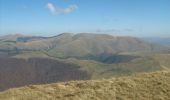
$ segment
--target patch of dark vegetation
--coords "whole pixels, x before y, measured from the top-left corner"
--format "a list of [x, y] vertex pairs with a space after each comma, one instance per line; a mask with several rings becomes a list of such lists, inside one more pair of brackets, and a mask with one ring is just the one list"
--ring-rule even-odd
[[[94, 55], [96, 56], [92, 55], [87, 55], [83, 57], [66, 57], [62, 59], [71, 58], [74, 58], [84, 60], [92, 60], [97, 61], [102, 63], [111, 64], [116, 63], [114, 64], [121, 63], [127, 63], [135, 59], [140, 57], [140, 56], [126, 55], [112, 54], [105, 54], [107, 55], [103, 54], [99, 54], [101, 55]], [[63, 58], [59, 58], [61, 59]]]
[[[4, 54], [7, 54], [7, 56], [13, 56], [18, 54], [24, 51], [22, 50], [21, 50], [16, 47], [8, 49], [0, 49], [0, 52]], [[1, 53], [0, 56], [1, 58]]]
[[27, 60], [14, 58], [0, 58], [0, 91], [2, 91], [10, 88], [33, 84], [43, 84], [56, 82], [60, 82], [72, 80], [85, 80], [90, 79], [90, 75], [87, 72], [79, 70], [79, 66], [77, 66], [73, 64], [66, 63], [59, 61], [51, 59], [43, 58], [31, 58]]
[[46, 39], [46, 37], [35, 36], [31, 36], [29, 37], [19, 37], [17, 38], [17, 42], [28, 42], [38, 40]]
[[127, 63], [133, 60], [134, 59], [138, 58], [138, 56], [124, 55], [110, 55], [112, 56], [102, 57], [104, 56], [99, 57], [98, 61], [109, 64], [114, 63]]
[[31, 49], [27, 49], [14, 47], [13, 48], [9, 48], [3, 49], [0, 48], [0, 57], [4, 55], [5, 53], [6, 55], [6, 56], [10, 57], [15, 56], [19, 54], [21, 54], [27, 52], [35, 52], [39, 51], [45, 53], [43, 54], [47, 54], [42, 50], [43, 51], [39, 50]]
[[11, 43], [16, 43], [16, 41], [8, 40], [2, 42]]

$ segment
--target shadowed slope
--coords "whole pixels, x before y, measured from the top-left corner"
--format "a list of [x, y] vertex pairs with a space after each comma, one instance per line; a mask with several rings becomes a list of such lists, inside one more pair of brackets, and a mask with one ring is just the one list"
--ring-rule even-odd
[[48, 83], [65, 81], [74, 80], [79, 80], [90, 79], [90, 75], [89, 75], [84, 71], [79, 70], [79, 66], [73, 65], [75, 64], [70, 64], [55, 60], [44, 58], [31, 58], [27, 60], [22, 59], [10, 58], [0, 58], [0, 91], [14, 87], [17, 87], [32, 84], [41, 84]]

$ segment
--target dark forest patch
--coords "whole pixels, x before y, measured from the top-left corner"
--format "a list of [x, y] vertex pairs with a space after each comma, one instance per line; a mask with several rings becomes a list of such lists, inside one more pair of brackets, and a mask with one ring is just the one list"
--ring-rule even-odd
[[140, 56], [126, 55], [112, 54], [102, 54], [98, 55], [88, 55], [81, 57], [67, 57], [62, 59], [70, 58], [74, 58], [84, 60], [92, 60], [103, 63], [109, 64], [113, 64], [116, 63], [114, 64], [119, 63], [127, 63], [137, 58], [140, 58]]

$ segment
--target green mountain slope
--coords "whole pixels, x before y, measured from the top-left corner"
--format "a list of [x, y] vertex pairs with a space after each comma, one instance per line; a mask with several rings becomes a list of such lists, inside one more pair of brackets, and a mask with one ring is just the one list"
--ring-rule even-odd
[[6, 52], [6, 53], [15, 55], [20, 53], [24, 51], [41, 51], [45, 52], [47, 55], [54, 57], [61, 58], [70, 58], [68, 57], [83, 58], [87, 59], [94, 58], [99, 58], [102, 56], [111, 56], [114, 54], [126, 53], [133, 52], [149, 52], [165, 50], [169, 49], [165, 47], [160, 45], [151, 44], [137, 38], [131, 37], [122, 37], [114, 36], [103, 34], [96, 34], [84, 33], [76, 34], [64, 33], [57, 36], [51, 37], [39, 37], [23, 36], [17, 35], [11, 36], [1, 37], [0, 46], [0, 52]]

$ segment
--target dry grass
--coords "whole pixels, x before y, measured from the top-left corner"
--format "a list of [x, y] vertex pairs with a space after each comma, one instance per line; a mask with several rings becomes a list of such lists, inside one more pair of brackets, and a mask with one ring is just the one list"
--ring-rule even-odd
[[110, 79], [83, 81], [74, 81], [63, 83], [54, 84], [42, 85], [33, 85], [9, 90], [0, 93], [0, 100], [169, 100], [170, 96], [170, 72], [168, 71], [162, 71], [160, 72], [155, 72], [147, 74], [145, 73], [131, 76], [127, 77], [114, 78]]

